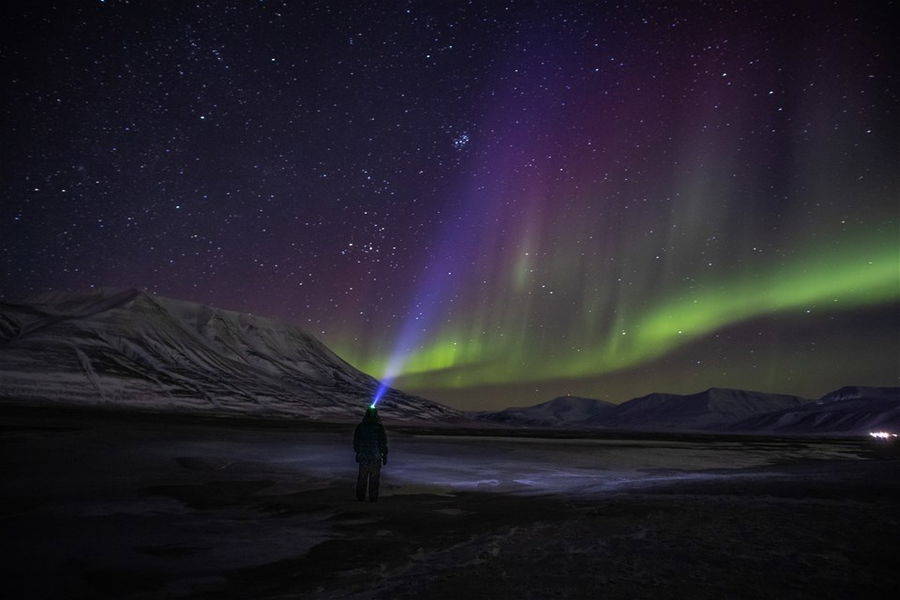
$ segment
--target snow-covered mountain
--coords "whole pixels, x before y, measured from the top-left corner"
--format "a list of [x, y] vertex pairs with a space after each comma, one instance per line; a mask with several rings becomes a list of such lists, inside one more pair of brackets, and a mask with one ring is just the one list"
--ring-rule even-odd
[[796, 407], [754, 416], [734, 424], [730, 429], [734, 431], [748, 431], [770, 433], [808, 434], [813, 433], [862, 433], [879, 430], [900, 431], [900, 387], [845, 387], [827, 394], [818, 400]]
[[493, 422], [515, 425], [524, 425], [546, 427], [571, 426], [584, 426], [599, 422], [611, 411], [617, 408], [615, 404], [601, 400], [572, 396], [561, 396], [549, 401], [529, 407], [513, 407], [495, 412], [477, 413], [477, 418]]
[[[150, 295], [136, 290], [118, 291], [100, 290], [85, 295], [48, 295], [26, 305], [0, 303], [0, 400], [32, 404], [52, 402], [168, 411], [257, 416], [290, 416], [307, 419], [357, 419], [377, 389], [377, 381], [346, 363], [319, 341], [296, 327], [265, 318]], [[460, 417], [461, 413], [436, 403], [392, 390], [379, 403], [384, 415], [397, 419], [435, 420]]]
[[722, 428], [754, 415], [800, 406], [806, 400], [796, 396], [766, 393], [723, 388], [711, 388], [702, 392], [686, 395], [654, 393], [622, 403], [603, 424], [608, 427], [640, 430], [644, 429], [665, 430], [714, 430]]
[[656, 393], [631, 400], [618, 405], [588, 398], [562, 397], [530, 407], [512, 408], [497, 412], [472, 414], [479, 420], [515, 426], [590, 428], [629, 431], [677, 431], [807, 434], [845, 433], [862, 434], [875, 429], [900, 430], [900, 388], [848, 387], [830, 393], [815, 401], [795, 396], [730, 389], [712, 388], [702, 392], [686, 395]]
[[900, 401], [900, 388], [894, 387], [877, 387], [855, 386], [846, 386], [826, 394], [819, 399], [817, 403], [827, 403], [836, 401], [853, 400], [868, 400], [872, 401], [887, 400]]
[[[326, 420], [357, 419], [376, 391], [378, 381], [347, 364], [316, 339], [296, 327], [273, 320], [150, 295], [136, 290], [118, 291], [101, 290], [81, 295], [50, 294], [27, 304], [0, 303], [0, 401], [39, 405], [51, 403], [221, 415], [276, 416]], [[861, 433], [874, 429], [900, 430], [900, 388], [845, 387], [812, 401], [794, 396], [715, 388], [691, 395], [652, 394], [617, 405], [602, 400], [565, 396], [531, 407], [516, 407], [497, 412], [469, 414], [477, 421], [525, 427], [589, 427], [640, 431], [730, 431], [772, 433]], [[462, 413], [439, 404], [391, 390], [380, 403], [385, 418], [445, 423], [466, 421]]]
[[478, 414], [478, 419], [515, 425], [605, 428], [637, 431], [644, 430], [664, 431], [671, 430], [687, 431], [720, 429], [750, 416], [800, 405], [804, 400], [798, 397], [718, 388], [712, 388], [703, 392], [687, 395], [655, 393], [628, 401], [618, 405], [606, 401], [587, 398], [564, 396], [530, 407], [512, 408], [497, 412]]

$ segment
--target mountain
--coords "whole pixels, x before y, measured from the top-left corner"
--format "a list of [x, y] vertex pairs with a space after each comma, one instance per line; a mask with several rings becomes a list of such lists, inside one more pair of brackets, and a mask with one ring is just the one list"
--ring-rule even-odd
[[825, 395], [818, 400], [796, 407], [754, 416], [734, 424], [729, 428], [734, 431], [749, 431], [767, 433], [810, 434], [821, 433], [848, 433], [857, 434], [880, 430], [900, 431], [900, 387], [845, 387]]
[[681, 431], [699, 431], [720, 429], [750, 416], [801, 405], [805, 400], [797, 397], [719, 388], [712, 388], [703, 392], [687, 395], [656, 393], [633, 399], [618, 405], [605, 401], [587, 398], [564, 396], [530, 407], [515, 407], [497, 412], [479, 413], [472, 415], [481, 420], [524, 426], [608, 428], [620, 430]]
[[892, 400], [897, 401], [900, 397], [900, 388], [896, 387], [875, 387], [853, 386], [846, 386], [822, 396], [817, 403], [827, 403], [836, 401], [853, 400], [877, 401], [884, 400]]
[[[0, 402], [100, 406], [168, 412], [332, 420], [357, 419], [377, 389], [378, 381], [347, 364], [318, 340], [294, 326], [269, 319], [151, 295], [135, 290], [118, 291], [100, 290], [87, 294], [49, 294], [27, 304], [0, 303]], [[876, 429], [900, 430], [900, 387], [844, 387], [813, 401], [794, 396], [718, 388], [687, 395], [654, 393], [616, 405], [598, 399], [564, 396], [530, 407], [516, 407], [497, 412], [470, 414], [478, 421], [530, 427], [579, 427], [655, 431], [723, 431], [788, 434], [863, 433]], [[443, 423], [463, 421], [463, 413], [392, 389], [381, 402], [385, 418]]]
[[[151, 295], [137, 290], [116, 291], [102, 290], [80, 295], [50, 294], [28, 304], [0, 303], [0, 401], [33, 404], [58, 403], [223, 415], [286, 416], [310, 419], [357, 419], [376, 391], [379, 382], [346, 363], [319, 341], [295, 326], [264, 318]], [[460, 412], [392, 389], [380, 403], [384, 414], [392, 418], [430, 420], [460, 417]]]
[[900, 432], [900, 388], [880, 387], [845, 387], [830, 393], [817, 400], [809, 400], [795, 396], [732, 389], [714, 388], [688, 395], [656, 393], [633, 399], [618, 405], [588, 398], [562, 397], [530, 407], [518, 407], [490, 413], [476, 413], [471, 416], [480, 420], [518, 426], [589, 428], [628, 431], [713, 432], [730, 432], [776, 434], [863, 434], [880, 429]]
[[608, 413], [616, 408], [615, 404], [601, 400], [571, 396], [561, 396], [549, 401], [529, 407], [513, 407], [495, 412], [477, 413], [477, 418], [493, 422], [520, 425], [547, 427], [582, 426], [599, 421]]
[[603, 423], [604, 426], [622, 429], [645, 430], [717, 430], [754, 415], [801, 406], [806, 400], [796, 396], [721, 388], [711, 388], [702, 392], [686, 395], [654, 393], [622, 403]]

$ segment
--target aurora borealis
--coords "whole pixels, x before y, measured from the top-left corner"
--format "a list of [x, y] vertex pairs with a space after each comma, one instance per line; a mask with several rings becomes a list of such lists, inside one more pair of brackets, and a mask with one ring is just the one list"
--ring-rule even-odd
[[138, 287], [160, 294], [293, 321], [316, 335], [348, 361], [379, 378], [387, 373], [399, 388], [470, 410], [530, 404], [568, 393], [617, 401], [652, 392], [691, 392], [715, 386], [816, 396], [843, 385], [898, 385], [900, 371], [900, 200], [897, 59], [885, 3], [629, 3], [547, 2], [445, 3], [266, 2], [130, 3], [110, 1], [65, 5], [35, 3], [4, 10], [10, 33], [1, 43], [4, 71], [0, 298], [15, 298], [53, 289], [79, 290], [94, 286]]

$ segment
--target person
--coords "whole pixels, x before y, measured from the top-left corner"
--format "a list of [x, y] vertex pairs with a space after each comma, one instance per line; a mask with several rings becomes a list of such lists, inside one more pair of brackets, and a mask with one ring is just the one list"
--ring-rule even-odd
[[388, 446], [385, 430], [379, 419], [377, 409], [370, 406], [366, 411], [362, 420], [357, 426], [355, 430], [353, 446], [359, 468], [356, 489], [356, 496], [359, 501], [365, 501], [367, 494], [369, 502], [376, 502], [378, 498], [381, 466], [387, 463]]

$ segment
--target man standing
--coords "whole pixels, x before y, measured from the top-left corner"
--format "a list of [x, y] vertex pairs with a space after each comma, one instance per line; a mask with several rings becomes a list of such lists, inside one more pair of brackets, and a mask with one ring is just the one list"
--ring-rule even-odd
[[381, 465], [386, 464], [388, 449], [385, 430], [379, 419], [377, 411], [374, 407], [368, 407], [361, 423], [357, 425], [354, 436], [354, 449], [359, 467], [356, 489], [356, 496], [359, 501], [365, 501], [367, 494], [370, 502], [375, 502], [378, 498]]

